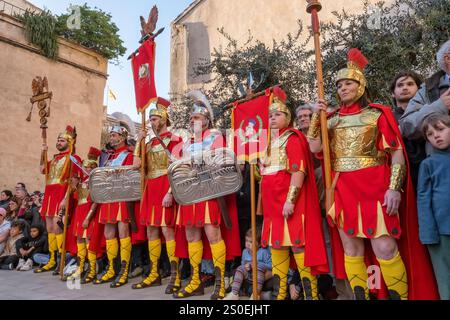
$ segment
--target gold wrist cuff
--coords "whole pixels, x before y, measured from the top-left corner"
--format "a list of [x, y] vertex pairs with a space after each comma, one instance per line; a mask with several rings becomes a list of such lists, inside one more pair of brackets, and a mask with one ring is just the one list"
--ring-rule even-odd
[[401, 191], [404, 180], [406, 176], [406, 167], [405, 165], [397, 164], [393, 164], [391, 170], [391, 175], [389, 188], [390, 190]]
[[133, 153], [134, 156], [137, 157], [141, 157], [141, 142], [137, 143], [136, 144], [135, 149]]
[[295, 186], [290, 186], [286, 201], [292, 204], [295, 204], [299, 195], [300, 191], [300, 188]]
[[320, 114], [316, 112], [317, 113], [313, 113], [311, 120], [309, 129], [307, 135], [308, 138], [313, 139], [319, 139], [320, 137], [321, 132], [320, 129]]

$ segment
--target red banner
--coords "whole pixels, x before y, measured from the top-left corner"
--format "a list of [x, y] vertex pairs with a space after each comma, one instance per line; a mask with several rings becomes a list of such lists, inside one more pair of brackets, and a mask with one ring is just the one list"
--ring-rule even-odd
[[234, 150], [239, 161], [244, 161], [253, 162], [260, 157], [267, 147], [269, 135], [269, 127], [268, 122], [269, 116], [270, 90], [264, 95], [235, 106], [232, 113], [232, 127], [234, 136], [233, 139]]
[[132, 65], [135, 89], [136, 103], [137, 111], [141, 113], [154, 101], [156, 101], [157, 97], [156, 89], [154, 79], [155, 53], [156, 45], [154, 41], [151, 39], [144, 42], [139, 49], [137, 53], [132, 56]]

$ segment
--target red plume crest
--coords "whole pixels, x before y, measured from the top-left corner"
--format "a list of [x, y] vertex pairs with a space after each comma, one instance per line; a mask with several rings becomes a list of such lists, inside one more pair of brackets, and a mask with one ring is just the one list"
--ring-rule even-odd
[[362, 71], [364, 70], [368, 63], [368, 59], [364, 56], [360, 50], [356, 48], [353, 48], [348, 51], [348, 61], [357, 67]]

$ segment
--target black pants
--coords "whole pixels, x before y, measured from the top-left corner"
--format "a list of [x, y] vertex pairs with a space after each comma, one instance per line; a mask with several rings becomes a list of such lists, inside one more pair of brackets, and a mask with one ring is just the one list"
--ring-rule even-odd
[[19, 260], [19, 257], [16, 255], [13, 255], [9, 256], [5, 256], [0, 258], [0, 268], [3, 269], [7, 268], [11, 263], [13, 264], [13, 268], [16, 268], [18, 264]]

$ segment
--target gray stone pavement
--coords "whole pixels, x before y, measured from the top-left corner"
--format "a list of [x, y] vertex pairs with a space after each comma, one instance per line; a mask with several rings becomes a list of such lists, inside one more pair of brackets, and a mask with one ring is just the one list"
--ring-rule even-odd
[[[131, 289], [131, 285], [140, 281], [141, 277], [130, 279], [128, 284], [120, 288], [110, 289], [109, 284], [95, 285], [91, 284], [83, 285], [79, 285], [76, 283], [67, 284], [66, 282], [62, 282], [58, 276], [52, 276], [51, 273], [36, 274], [31, 271], [22, 272], [18, 271], [0, 270], [0, 300], [173, 300], [172, 296], [164, 294], [165, 288], [170, 278], [163, 279], [163, 285], [159, 287], [147, 288], [139, 290], [135, 290]], [[209, 287], [205, 289], [205, 295], [200, 297], [193, 297], [183, 300], [208, 300], [213, 291], [213, 287]]]

